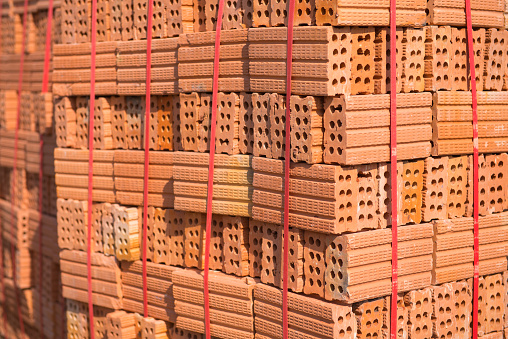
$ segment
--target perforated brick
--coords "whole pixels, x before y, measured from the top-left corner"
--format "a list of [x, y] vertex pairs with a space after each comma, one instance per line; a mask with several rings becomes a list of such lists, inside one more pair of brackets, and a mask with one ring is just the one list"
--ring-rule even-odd
[[66, 44], [76, 43], [76, 11], [76, 0], [63, 0], [61, 7], [61, 18], [62, 38], [62, 42]]
[[96, 99], [95, 103], [94, 128], [94, 149], [113, 149], [112, 128], [112, 114], [109, 100], [103, 97]]
[[161, 320], [157, 320], [153, 318], [149, 317], [150, 318], [142, 318], [141, 323], [141, 339], [165, 339], [170, 338], [169, 333], [170, 325], [165, 322]]
[[254, 122], [252, 94], [241, 92], [239, 100], [240, 100], [239, 123], [238, 130], [239, 128], [239, 152], [242, 154], [253, 154], [254, 144]]
[[74, 245], [74, 249], [85, 251], [87, 250], [87, 231], [88, 233], [87, 210], [88, 210], [86, 201], [81, 201], [73, 200], [71, 210], [72, 220], [72, 224], [71, 224], [74, 229], [75, 238]]
[[184, 266], [185, 258], [185, 247], [184, 240], [185, 226], [188, 222], [187, 219], [195, 217], [192, 214], [188, 215], [187, 213], [180, 211], [174, 211], [174, 217], [172, 221], [172, 226], [170, 232], [170, 243], [169, 250], [170, 258], [171, 265], [180, 266]]
[[447, 167], [448, 177], [447, 187], [448, 192], [447, 205], [448, 203], [447, 209], [448, 217], [452, 218], [464, 216], [466, 212], [466, 204], [467, 194], [466, 190], [467, 174], [467, 156], [457, 157], [449, 158]]
[[449, 90], [452, 84], [452, 79], [450, 75], [450, 71], [451, 67], [450, 62], [452, 50], [452, 35], [451, 28], [444, 26], [439, 27], [435, 26], [424, 27], [425, 33], [425, 40], [426, 56], [427, 60], [425, 60], [425, 91]]
[[136, 320], [134, 313], [128, 313], [124, 311], [116, 311], [108, 314], [107, 317], [106, 332], [107, 330], [107, 337], [112, 337], [124, 339], [133, 339], [137, 337], [135, 325]]
[[254, 93], [252, 96], [254, 128], [254, 143], [253, 152], [254, 156], [264, 156], [270, 158], [272, 157], [272, 147], [270, 131], [271, 126], [269, 105], [271, 96], [268, 94], [261, 95]]
[[225, 273], [232, 274], [239, 276], [247, 276], [249, 273], [249, 219], [244, 217], [237, 217], [223, 216], [223, 222], [225, 223], [223, 231], [224, 255], [224, 264], [223, 269]]
[[138, 208], [129, 208], [120, 206], [114, 208], [113, 212], [114, 218], [114, 225], [115, 231], [114, 235], [115, 239], [115, 254], [117, 259], [131, 261], [139, 260], [140, 256], [140, 246], [138, 218]]
[[59, 248], [64, 249], [74, 249], [74, 244], [75, 240], [74, 229], [72, 226], [72, 213], [71, 215], [72, 204], [70, 200], [61, 199], [57, 199], [57, 210], [58, 244]]
[[198, 151], [198, 141], [197, 118], [199, 110], [201, 105], [199, 96], [196, 92], [191, 94], [180, 94], [179, 124], [180, 128], [180, 132], [182, 143], [183, 149], [187, 151]]
[[90, 42], [91, 16], [91, 1], [85, 0], [75, 0], [75, 9], [76, 31], [76, 43], [83, 43]]
[[269, 0], [254, 0], [253, 3], [253, 16], [252, 21], [253, 27], [270, 27], [270, 15], [271, 8]]
[[427, 221], [434, 219], [446, 219], [448, 215], [447, 207], [448, 203], [448, 196], [447, 185], [449, 181], [448, 172], [448, 157], [441, 157], [439, 158], [426, 158], [424, 162], [423, 182], [422, 203], [422, 220]]
[[422, 217], [421, 213], [423, 180], [424, 165], [424, 161], [418, 161], [416, 162], [404, 163], [402, 177], [403, 183], [403, 187], [401, 192], [402, 196], [402, 204], [400, 207], [402, 214], [402, 223], [419, 223]]
[[472, 293], [471, 286], [465, 281], [461, 281], [459, 282], [454, 282], [450, 283], [453, 293], [454, 297], [455, 296], [453, 301], [454, 303], [453, 313], [455, 318], [455, 322], [456, 328], [455, 333], [460, 337], [469, 337], [471, 333], [471, 323], [472, 297]]
[[432, 291], [429, 287], [425, 289], [412, 291], [405, 294], [404, 298], [405, 304], [408, 310], [408, 337], [413, 338], [430, 338], [432, 335]]
[[56, 143], [58, 147], [76, 147], [76, 121], [75, 102], [74, 98], [64, 97], [55, 101], [55, 125]]
[[305, 244], [304, 247], [304, 278], [305, 276], [304, 291], [305, 294], [315, 294], [321, 297], [324, 297], [324, 281], [326, 265], [324, 255], [327, 243], [327, 236], [325, 235], [308, 231], [304, 233]]
[[143, 149], [142, 145], [143, 135], [144, 130], [143, 126], [145, 110], [144, 99], [140, 97], [125, 97], [126, 106], [125, 113], [126, 128], [125, 133], [126, 141], [126, 145], [128, 149]]
[[484, 90], [493, 90], [500, 91], [503, 87], [504, 76], [507, 66], [505, 60], [506, 54], [502, 52], [506, 50], [506, 45], [508, 42], [508, 36], [506, 31], [494, 29], [493, 28], [486, 31], [485, 40], [485, 55], [484, 78]]
[[295, 162], [302, 161], [306, 162], [310, 164], [315, 163], [321, 163], [323, 159], [323, 111], [322, 107], [323, 103], [319, 98], [309, 96], [305, 97], [291, 96], [291, 160]]
[[173, 137], [173, 147], [175, 151], [180, 151], [184, 150], [183, 145], [182, 131], [181, 114], [180, 115], [181, 108], [180, 97], [175, 96], [172, 107], [172, 111]]
[[353, 311], [357, 321], [357, 339], [372, 338], [380, 338], [387, 334], [384, 325], [385, 319], [388, 315], [385, 308], [385, 298], [377, 299], [376, 300], [363, 302], [355, 305]]
[[111, 111], [111, 129], [113, 149], [127, 149], [126, 140], [126, 108], [125, 97], [121, 96], [111, 96], [111, 103], [110, 107]]
[[260, 277], [262, 269], [262, 262], [263, 254], [262, 250], [263, 236], [264, 230], [265, 232], [266, 223], [254, 220], [255, 219], [249, 219], [249, 274], [247, 274], [251, 277]]
[[104, 203], [102, 206], [103, 210], [102, 211], [102, 223], [103, 245], [104, 245], [103, 252], [106, 255], [110, 255], [115, 256], [115, 239], [114, 235], [115, 231], [114, 226], [114, 220], [113, 209], [118, 207], [112, 205], [109, 203]]
[[135, 32], [133, 24], [133, 0], [122, 0], [121, 5], [121, 14], [122, 40], [126, 41], [133, 40], [135, 36]]
[[158, 144], [160, 150], [173, 150], [173, 111], [174, 101], [178, 99], [174, 96], [159, 96], [158, 99]]
[[88, 125], [89, 109], [88, 105], [89, 103], [89, 99], [85, 97], [77, 97], [76, 100], [76, 113], [77, 131], [77, 135], [76, 148], [88, 148]]
[[203, 214], [195, 213], [186, 213], [184, 221], [184, 253], [185, 257], [184, 262], [186, 267], [191, 267], [202, 268], [203, 263], [205, 228], [205, 217]]
[[109, 24], [110, 40], [114, 41], [118, 41], [122, 40], [122, 0], [113, 0], [109, 2]]
[[432, 307], [433, 311], [432, 315], [433, 321], [433, 336], [439, 338], [452, 337], [457, 334], [455, 332], [457, 325], [454, 311], [455, 307], [453, 290], [451, 284], [443, 284], [445, 285], [432, 287]]
[[217, 121], [216, 153], [235, 154], [239, 154], [239, 127], [240, 99], [238, 95], [234, 93], [227, 94], [225, 93], [219, 93], [218, 98]]
[[378, 228], [379, 223], [378, 220], [378, 206], [379, 202], [378, 195], [379, 186], [378, 179], [378, 170], [376, 165], [364, 165], [358, 168], [358, 209], [357, 214], [358, 230], [365, 229], [373, 229]]
[[352, 53], [351, 66], [353, 77], [351, 81], [351, 94], [370, 94], [374, 93], [374, 86], [375, 66], [374, 62], [375, 54], [375, 46], [374, 42], [375, 36], [375, 32], [374, 28], [360, 28], [355, 27], [351, 29], [352, 43]]

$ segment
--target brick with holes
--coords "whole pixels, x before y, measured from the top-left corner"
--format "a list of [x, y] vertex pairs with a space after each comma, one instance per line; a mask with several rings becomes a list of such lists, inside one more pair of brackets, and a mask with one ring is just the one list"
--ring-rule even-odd
[[142, 143], [143, 135], [144, 127], [143, 129], [144, 119], [145, 107], [143, 98], [139, 97], [126, 97], [125, 101], [126, 101], [125, 117], [126, 125], [125, 135], [126, 137], [126, 144], [128, 149], [142, 149]]
[[240, 101], [238, 95], [234, 93], [219, 93], [218, 97], [217, 122], [217, 126], [218, 132], [216, 138], [216, 153], [239, 154], [239, 125]]
[[352, 75], [351, 84], [351, 94], [370, 94], [374, 93], [374, 86], [375, 64], [374, 60], [375, 56], [375, 46], [374, 42], [375, 34], [375, 29], [372, 27], [363, 28], [356, 27], [351, 28], [352, 46], [351, 70]]
[[153, 259], [155, 263], [162, 263], [169, 264], [170, 260], [169, 256], [170, 241], [171, 224], [174, 218], [174, 210], [168, 209], [155, 208], [153, 211], [154, 212], [153, 233]]
[[[288, 311], [289, 337], [296, 337], [309, 336], [315, 338], [338, 338], [342, 336], [346, 338], [354, 338], [357, 332], [357, 325], [355, 316], [350, 306], [334, 304], [310, 296], [289, 292], [288, 295]], [[254, 315], [256, 330], [256, 337], [264, 338], [283, 338], [282, 319], [282, 292], [280, 289], [268, 286], [264, 284], [256, 284], [254, 291]]]
[[[464, 8], [460, 2], [456, 1], [451, 2], [445, 1], [435, 0], [428, 4], [427, 13], [427, 24], [434, 25], [449, 25], [457, 27], [462, 27], [466, 26], [466, 16], [462, 9]], [[504, 18], [503, 14], [504, 10], [504, 2], [496, 2], [482, 3], [475, 3], [471, 5], [471, 22], [473, 27], [504, 27]]]
[[[292, 81], [292, 94], [299, 95], [330, 96], [351, 93], [351, 61], [352, 56], [351, 29], [347, 27], [339, 28], [315, 27], [294, 27], [293, 77], [298, 78]], [[249, 40], [248, 53], [249, 59], [250, 91], [263, 93], [268, 92], [285, 93], [286, 69], [285, 63], [286, 57], [286, 29], [278, 27], [249, 30]], [[274, 42], [266, 45], [266, 41]], [[320, 45], [319, 50], [314, 47]], [[370, 52], [374, 55], [374, 49]]]
[[302, 161], [306, 162], [310, 164], [315, 163], [321, 163], [323, 158], [323, 103], [321, 99], [309, 96], [305, 97], [291, 96], [291, 160], [295, 162]]
[[224, 259], [223, 270], [225, 273], [232, 274], [239, 276], [245, 276], [249, 275], [249, 219], [244, 217], [239, 217], [223, 216], [224, 227], [223, 232], [223, 251]]
[[140, 246], [138, 218], [138, 209], [120, 206], [114, 208], [113, 212], [115, 233], [114, 232], [115, 242], [115, 255], [118, 260], [126, 260], [128, 261], [139, 260], [140, 256]]
[[[178, 50], [178, 85], [180, 92], [185, 93], [196, 92], [212, 92], [213, 61], [214, 57], [213, 47], [215, 40], [215, 36], [208, 28], [206, 32], [191, 33], [180, 36], [179, 41], [180, 46]], [[250, 91], [249, 70], [249, 58], [247, 45], [247, 38], [248, 34], [246, 29], [224, 30], [221, 35], [221, 59], [219, 70], [218, 90], [221, 92], [235, 92]], [[214, 12], [217, 7], [217, 1], [207, 1], [204, 10]], [[206, 19], [206, 26], [213, 26], [216, 14]], [[198, 8], [203, 5], [198, 4]]]
[[[452, 45], [453, 53], [451, 59], [451, 68], [453, 72], [452, 85], [452, 89], [457, 90], [468, 90], [470, 77], [469, 72], [468, 74], [469, 61], [467, 57], [467, 42], [466, 29], [452, 27]], [[473, 32], [473, 37], [475, 57], [475, 71], [478, 91], [483, 90], [483, 84], [484, 62], [483, 58], [484, 54], [485, 29], [475, 29]]]
[[88, 148], [88, 126], [89, 110], [88, 106], [89, 102], [89, 99], [85, 97], [77, 97], [76, 100], [76, 111], [77, 133], [77, 137], [76, 148]]
[[254, 277], [261, 277], [262, 267], [263, 252], [262, 250], [263, 236], [266, 228], [268, 224], [264, 222], [260, 222], [250, 218], [249, 221], [249, 248], [248, 246], [249, 254], [249, 276]]
[[112, 128], [112, 115], [110, 103], [108, 99], [102, 97], [96, 99], [95, 103], [94, 128], [94, 149], [113, 149]]
[[357, 214], [358, 230], [367, 229], [375, 229], [379, 227], [378, 216], [378, 209], [379, 199], [377, 198], [379, 186], [377, 175], [378, 175], [377, 165], [373, 164], [371, 165], [363, 165], [358, 168], [358, 209]]
[[[252, 157], [247, 155], [236, 155], [216, 154], [215, 159], [215, 180], [212, 207], [214, 214], [242, 216], [247, 217], [251, 216], [252, 203], [251, 199], [252, 193], [252, 174], [251, 163]], [[174, 159], [174, 175], [175, 209], [202, 213], [206, 213], [206, 192], [208, 173], [208, 154], [189, 152], [176, 152]]]
[[85, 43], [90, 41], [91, 13], [91, 1], [85, 0], [76, 0], [75, 5], [76, 34], [76, 43]]
[[142, 318], [141, 323], [141, 339], [170, 339], [169, 332], [170, 328], [170, 324], [166, 323], [166, 322], [149, 317], [150, 318]]
[[[390, 156], [389, 145], [390, 139], [389, 135], [390, 107], [389, 95], [374, 95], [342, 96], [325, 99], [323, 124], [325, 128], [324, 137], [324, 162], [351, 165], [388, 161]], [[405, 93], [397, 95], [398, 134], [398, 145], [397, 154], [399, 160], [430, 156], [432, 135], [432, 96], [428, 93]]]
[[309, 295], [314, 294], [324, 298], [324, 281], [326, 265], [324, 255], [327, 243], [327, 237], [326, 235], [308, 231], [304, 233], [305, 244], [304, 247], [304, 275], [305, 279], [304, 288], [304, 293]]
[[103, 245], [104, 247], [102, 252], [106, 255], [110, 255], [115, 256], [115, 239], [114, 235], [115, 231], [114, 226], [114, 222], [113, 209], [116, 209], [118, 206], [113, 205], [109, 203], [104, 203], [102, 206], [102, 217], [101, 224], [102, 222]]
[[136, 338], [135, 321], [135, 313], [128, 313], [124, 311], [117, 311], [108, 314], [107, 317], [107, 326], [106, 324], [107, 337], [114, 337], [122, 339], [132, 339]]
[[410, 291], [404, 295], [404, 301], [409, 313], [408, 314], [408, 337], [413, 338], [430, 338], [432, 335], [432, 300], [432, 288], [425, 288], [425, 289]]
[[60, 147], [76, 147], [76, 134], [77, 132], [76, 127], [76, 123], [75, 98], [63, 97], [55, 101], [55, 130], [57, 146]]
[[158, 144], [160, 150], [166, 150], [173, 151], [173, 141], [174, 135], [173, 131], [174, 127], [173, 128], [174, 111], [173, 113], [174, 102], [179, 99], [175, 96], [159, 96], [158, 99]]
[[[210, 314], [210, 324], [212, 336], [222, 338], [242, 337], [247, 338], [252, 338], [254, 329], [253, 294], [254, 287], [258, 285], [254, 279], [231, 276], [220, 272], [210, 271], [209, 278]], [[173, 272], [172, 278], [173, 284], [173, 292], [175, 300], [176, 327], [195, 332], [204, 333], [204, 324], [203, 273], [199, 271], [183, 269]]]
[[68, 44], [71, 43], [76, 43], [76, 24], [75, 9], [76, 11], [75, 4], [75, 0], [64, 0], [62, 3], [61, 14], [62, 43]]
[[242, 154], [253, 154], [254, 144], [254, 117], [253, 112], [254, 108], [254, 104], [252, 100], [252, 94], [248, 93], [242, 92], [239, 97], [240, 103], [238, 132], [239, 144], [239, 152]]
[[183, 150], [188, 151], [198, 151], [198, 132], [197, 119], [199, 110], [201, 106], [200, 97], [197, 93], [187, 94], [182, 93], [180, 96], [180, 115], [179, 113], [180, 121], [180, 131], [183, 149]]
[[429, 157], [424, 160], [422, 203], [422, 220], [427, 221], [434, 219], [446, 219], [448, 216], [447, 204], [448, 206], [448, 192], [447, 190], [449, 181], [448, 164], [448, 157], [432, 158]]
[[506, 69], [505, 54], [501, 52], [505, 50], [508, 43], [508, 36], [506, 30], [499, 30], [492, 28], [486, 31], [485, 40], [485, 56], [484, 79], [484, 90], [492, 90], [501, 91], [503, 87], [504, 75]]
[[[326, 270], [325, 275], [325, 299], [330, 300], [339, 300], [354, 302], [387, 295], [391, 290], [391, 229], [382, 229], [329, 237], [325, 253]], [[432, 239], [433, 229], [431, 224], [422, 224], [402, 227], [398, 229], [399, 239], [398, 255], [399, 259], [399, 291], [405, 291], [430, 286], [432, 266]]]
[[[184, 262], [186, 267], [193, 267], [202, 268], [204, 263], [204, 248], [205, 226], [205, 222], [203, 214], [196, 214], [188, 217], [184, 226]], [[222, 267], [222, 261], [221, 264], [221, 269]]]
[[122, 40], [122, 1], [118, 0], [114, 0], [109, 3], [109, 36], [111, 41], [117, 41]]
[[432, 308], [433, 336], [440, 338], [452, 337], [457, 334], [455, 333], [457, 326], [454, 310], [455, 306], [453, 289], [451, 284], [445, 284], [441, 286], [434, 286], [431, 288], [432, 294]]
[[447, 214], [448, 218], [460, 217], [465, 215], [466, 211], [466, 207], [467, 191], [466, 191], [468, 160], [468, 156], [462, 156], [458, 157], [450, 157], [448, 160], [447, 173], [448, 171], [447, 194], [448, 195], [447, 202]]
[[111, 33], [110, 26], [112, 22], [110, 14], [111, 9], [110, 8], [110, 3], [107, 1], [98, 1], [97, 6], [97, 41], [101, 42], [104, 41], [111, 41]]
[[453, 293], [454, 297], [454, 304], [453, 311], [455, 319], [455, 327], [456, 325], [455, 333], [460, 337], [469, 337], [471, 333], [471, 324], [472, 296], [472, 292], [471, 285], [466, 281], [459, 281], [450, 283]]
[[87, 239], [88, 230], [87, 213], [88, 210], [86, 201], [81, 201], [74, 200], [72, 203], [70, 212], [72, 217], [72, 227], [74, 228], [75, 240], [73, 248], [82, 251], [86, 251], [88, 242]]
[[277, 94], [271, 94], [270, 97], [269, 107], [270, 129], [271, 153], [271, 157], [275, 159], [279, 159], [284, 158], [285, 154], [285, 140], [286, 130], [285, 126], [286, 112], [285, 104], [286, 106], [285, 96]]
[[238, 0], [232, 0], [225, 3], [224, 14], [222, 25], [223, 29], [240, 29], [249, 28], [251, 27], [244, 24], [244, 18], [245, 12], [242, 7], [244, 1]]
[[126, 140], [126, 130], [127, 126], [126, 117], [126, 104], [124, 96], [112, 96], [110, 100], [111, 120], [111, 129], [112, 143], [113, 149], [127, 149]]
[[[357, 229], [356, 214], [357, 198], [358, 190], [356, 169], [330, 165], [320, 165], [294, 164], [291, 169], [290, 176], [290, 194], [289, 203], [291, 212], [289, 216], [290, 223], [295, 227], [319, 232], [336, 234]], [[254, 188], [253, 197], [253, 218], [257, 220], [279, 224], [282, 224], [283, 196], [283, 161], [254, 157], [252, 163], [254, 171], [253, 184]], [[298, 192], [298, 196], [290, 195]], [[307, 212], [312, 213], [311, 217]]]
[[[385, 1], [374, 4], [372, 3], [346, 3], [339, 1], [326, 1], [318, 0], [316, 3], [316, 21], [317, 25], [350, 26], [367, 26], [371, 25], [378, 26], [389, 26], [390, 18], [389, 2]], [[408, 2], [404, 1], [397, 2], [396, 21], [397, 26], [421, 26], [425, 24], [426, 18], [426, 2], [421, 0]]]
[[353, 309], [357, 322], [357, 338], [362, 339], [378, 337], [383, 337], [384, 331], [383, 333], [384, 318], [388, 316], [387, 311], [385, 308], [385, 298], [381, 298], [370, 301], [354, 304]]
[[264, 156], [268, 158], [272, 158], [271, 126], [271, 106], [269, 106], [271, 101], [271, 95], [269, 94], [260, 95], [256, 93], [252, 93], [252, 99], [253, 111], [252, 111], [254, 135], [253, 136], [253, 154], [256, 156]]
[[402, 204], [400, 207], [400, 211], [402, 214], [401, 220], [402, 224], [411, 223], [420, 223], [421, 219], [422, 193], [423, 183], [424, 161], [418, 161], [416, 162], [409, 162], [403, 164], [402, 174], [403, 186], [401, 193], [402, 195]]
[[204, 334], [194, 332], [174, 327], [171, 330], [171, 338], [178, 339], [202, 339], [204, 338]]
[[184, 6], [183, 1], [179, 0], [168, 0], [166, 6], [166, 16], [167, 20], [166, 29], [166, 37], [174, 37], [184, 33], [184, 22], [186, 18], [184, 13]]
[[452, 34], [451, 27], [441, 26], [430, 26], [424, 28], [425, 32], [425, 44], [427, 61], [425, 59], [425, 90], [430, 91], [445, 90], [450, 89], [452, 85], [451, 76], [449, 72], [451, 67], [452, 39]]
[[58, 245], [60, 249], [74, 249], [75, 239], [75, 230], [72, 224], [73, 216], [71, 212], [72, 206], [72, 201], [64, 199], [57, 199], [57, 209]]

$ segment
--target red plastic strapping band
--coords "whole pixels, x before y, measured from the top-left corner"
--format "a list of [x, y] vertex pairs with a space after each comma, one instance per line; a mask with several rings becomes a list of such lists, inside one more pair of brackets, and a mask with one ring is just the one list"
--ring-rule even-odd
[[149, 162], [149, 151], [150, 129], [150, 117], [151, 77], [151, 57], [152, 35], [153, 0], [148, 0], [147, 33], [146, 67], [146, 85], [145, 118], [144, 149], [144, 170], [143, 193], [143, 231], [142, 266], [143, 299], [143, 309], [144, 317], [148, 317], [148, 301], [147, 296], [148, 292], [147, 283], [147, 260], [148, 222], [148, 184]]
[[[43, 206], [42, 202], [43, 196], [43, 150], [44, 142], [42, 132], [40, 138], [40, 145], [39, 149], [40, 153], [39, 162], [40, 160], [39, 169], [39, 193], [38, 197], [39, 227], [39, 294], [39, 307], [40, 335], [44, 339], [43, 302], [42, 294], [43, 296], [43, 255], [42, 251], [43, 245], [43, 232], [42, 213]], [[45, 55], [43, 73], [42, 92], [43, 94], [48, 92], [49, 75], [49, 71], [51, 51], [51, 45], [53, 10], [53, 0], [49, 0], [48, 8], [47, 27], [46, 34]]]
[[390, 168], [391, 190], [391, 199], [392, 245], [392, 282], [390, 336], [393, 339], [397, 339], [397, 309], [398, 287], [398, 207], [397, 200], [398, 196], [397, 169], [397, 113], [396, 99], [397, 93], [396, 52], [396, 0], [390, 0]]
[[222, 24], [224, 8], [224, 0], [219, 0], [216, 27], [213, 72], [212, 95], [212, 107], [210, 127], [210, 152], [208, 168], [207, 196], [206, 209], [205, 249], [203, 286], [204, 290], [204, 305], [205, 327], [205, 333], [206, 339], [211, 339], [210, 324], [209, 285], [208, 287], [209, 273], [210, 239], [211, 232], [212, 214], [213, 187], [214, 173], [215, 143], [218, 100], [218, 85], [219, 71], [220, 49], [221, 28]]
[[[15, 128], [14, 151], [14, 155], [12, 176], [11, 199], [11, 234], [15, 234], [16, 226], [14, 208], [14, 198], [16, 194], [17, 178], [18, 143], [19, 139], [19, 125], [21, 106], [21, 96], [23, 84], [24, 63], [25, 59], [26, 33], [28, 5], [28, 0], [24, 1], [23, 13], [22, 36], [20, 57], [17, 99], [17, 108]], [[17, 282], [16, 267], [16, 246], [13, 239], [11, 243], [12, 274], [15, 290], [21, 337], [23, 338], [25, 334], [23, 317], [21, 307], [19, 291], [16, 286]]]
[[473, 35], [471, 9], [471, 4], [470, 0], [465, 0], [466, 21], [467, 31], [467, 42], [469, 61], [469, 68], [471, 80], [472, 108], [473, 142], [473, 191], [474, 237], [474, 266], [473, 289], [473, 318], [472, 323], [473, 339], [478, 339], [478, 309], [479, 287], [479, 172], [478, 128], [477, 105], [477, 93], [475, 67]]
[[291, 160], [290, 156], [291, 142], [291, 90], [293, 42], [293, 35], [295, 0], [289, 0], [287, 29], [286, 78], [286, 95], [285, 128], [286, 132], [285, 137], [285, 150], [284, 171], [285, 175], [284, 186], [284, 209], [283, 232], [284, 236], [283, 257], [283, 286], [282, 290], [283, 294], [282, 306], [283, 320], [282, 318], [283, 328], [283, 338], [287, 339], [289, 335], [288, 328], [288, 286], [289, 274], [288, 270], [289, 266], [289, 192], [290, 170], [290, 164]]
[[[3, 276], [4, 278], [4, 264], [3, 255], [0, 255], [0, 277], [2, 293], [3, 302], [2, 307], [3, 305], [2, 315], [3, 313], [3, 333], [6, 338], [8, 329], [7, 324], [6, 299], [5, 286]], [[3, 4], [3, 0], [0, 0], [0, 33], [2, 26]], [[3, 234], [3, 223], [0, 217], [0, 234]], [[3, 241], [0, 241], [0, 253], [3, 253]], [[2, 47], [1, 34], [0, 37], [0, 52], [2, 52]]]
[[87, 214], [87, 276], [89, 319], [89, 331], [91, 339], [95, 339], [93, 305], [92, 282], [92, 269], [91, 264], [92, 246], [92, 214], [93, 192], [93, 161], [94, 121], [95, 99], [95, 85], [96, 51], [96, 39], [97, 5], [97, 0], [92, 0], [91, 27], [91, 58], [90, 81], [89, 121], [89, 132], [88, 138], [89, 144], [88, 148], [89, 152], [88, 171], [88, 191]]
[[48, 8], [47, 27], [46, 33], [45, 52], [44, 65], [43, 72], [42, 93], [47, 93], [48, 91], [49, 77], [49, 73], [51, 53], [51, 42], [52, 32], [53, 10], [53, 0], [49, 0]]

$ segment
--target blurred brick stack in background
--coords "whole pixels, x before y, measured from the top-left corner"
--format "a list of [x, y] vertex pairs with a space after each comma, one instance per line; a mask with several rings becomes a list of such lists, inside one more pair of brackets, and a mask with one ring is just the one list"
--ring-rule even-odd
[[[91, 32], [91, 0], [64, 0], [56, 5], [52, 40], [51, 93], [41, 94], [47, 12], [46, 2], [30, 2], [25, 51], [21, 51], [22, 3], [5, 3], [2, 11], [0, 81], [0, 212], [5, 298], [0, 300], [9, 325], [4, 337], [20, 337], [19, 305], [28, 338], [90, 338], [87, 267], [87, 235], [91, 226], [91, 284], [95, 338], [205, 338], [204, 276], [205, 242], [210, 239], [210, 331], [213, 338], [283, 338], [283, 252], [289, 251], [288, 312], [290, 338], [387, 338], [390, 334], [392, 258], [392, 189], [397, 189], [399, 285], [396, 332], [399, 338], [472, 338], [473, 300], [473, 160], [472, 107], [464, 1], [397, 0], [397, 37], [389, 36], [389, 1], [297, 1], [295, 15], [290, 131], [286, 130], [287, 1], [225, 1], [217, 103], [212, 102], [213, 60], [218, 1], [154, 1], [153, 27], [147, 27], [147, 1], [98, 0], [97, 32]], [[472, 2], [472, 13], [479, 124], [479, 237], [480, 263], [479, 336], [488, 339], [508, 339], [508, 5], [502, 1]], [[211, 234], [206, 234], [206, 206], [211, 115], [213, 104], [218, 105]], [[397, 173], [390, 172], [390, 84], [395, 81], [397, 90]], [[153, 35], [149, 134], [145, 136], [146, 40], [148, 29]], [[289, 249], [284, 249], [283, 229], [284, 193], [284, 161], [290, 161]], [[89, 112], [94, 109], [93, 205], [88, 205]], [[147, 234], [143, 234], [144, 139], [149, 143]], [[90, 107], [91, 35], [97, 34], [95, 105]], [[43, 136], [43, 215], [38, 217], [39, 137]], [[146, 236], [148, 317], [143, 317], [142, 245]], [[17, 97], [21, 96], [16, 177], [13, 176]], [[20, 55], [25, 52], [22, 93], [17, 93]], [[390, 51], [390, 39], [396, 39], [397, 51]], [[390, 65], [390, 53], [396, 53], [397, 65]], [[396, 67], [397, 79], [390, 79], [390, 68]], [[397, 188], [391, 186], [392, 174], [397, 177]], [[287, 146], [292, 159], [283, 159]], [[37, 242], [42, 231], [42, 254]], [[290, 133], [291, 145], [285, 143], [286, 133]], [[91, 210], [92, 224], [86, 219]]]

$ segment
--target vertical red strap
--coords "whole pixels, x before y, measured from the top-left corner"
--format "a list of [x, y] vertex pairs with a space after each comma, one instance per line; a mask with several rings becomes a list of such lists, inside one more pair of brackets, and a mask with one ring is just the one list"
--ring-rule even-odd
[[[8, 337], [7, 330], [8, 330], [7, 323], [6, 299], [4, 277], [4, 271], [3, 248], [3, 239], [0, 238], [0, 276], [1, 286], [3, 301], [3, 333], [5, 337]], [[0, 33], [2, 26], [3, 4], [3, 0], [0, 0]], [[0, 234], [3, 234], [3, 223], [0, 217]], [[1, 33], [0, 36], [0, 52], [3, 52], [2, 49]]]
[[213, 188], [214, 172], [215, 144], [218, 98], [218, 85], [219, 71], [220, 49], [221, 28], [222, 24], [224, 8], [224, 0], [219, 0], [216, 27], [213, 71], [212, 94], [212, 101], [211, 105], [212, 109], [210, 123], [210, 152], [208, 170], [206, 213], [205, 248], [204, 269], [204, 305], [205, 327], [205, 333], [206, 339], [211, 339], [210, 324], [209, 285], [208, 287], [209, 275], [210, 238], [211, 233], [212, 213]]
[[46, 36], [44, 65], [43, 72], [42, 93], [48, 93], [49, 75], [49, 70], [51, 54], [51, 44], [52, 32], [53, 10], [53, 0], [49, 0], [48, 10], [47, 25]]
[[289, 192], [290, 170], [291, 129], [291, 91], [293, 41], [294, 14], [295, 6], [295, 0], [289, 0], [288, 8], [287, 37], [286, 84], [286, 113], [285, 128], [286, 132], [285, 137], [285, 152], [284, 171], [285, 175], [284, 184], [284, 219], [283, 232], [284, 236], [283, 257], [283, 286], [282, 290], [283, 294], [282, 307], [283, 317], [282, 321], [283, 325], [283, 338], [288, 339], [289, 335], [288, 328], [288, 286], [289, 274], [288, 270], [289, 266]]
[[470, 0], [465, 0], [467, 35], [467, 39], [469, 62], [469, 68], [471, 80], [472, 108], [473, 142], [473, 192], [474, 236], [474, 267], [473, 290], [473, 319], [472, 323], [473, 339], [478, 339], [478, 309], [479, 287], [479, 176], [479, 172], [478, 128], [477, 105], [477, 93], [475, 67], [473, 35], [471, 11], [471, 4]]
[[397, 84], [396, 61], [397, 63], [396, 52], [396, 0], [390, 0], [390, 163], [391, 195], [391, 203], [392, 211], [391, 215], [392, 225], [392, 285], [391, 308], [391, 318], [390, 335], [391, 339], [397, 339], [397, 308], [398, 286], [398, 206], [397, 202], [398, 197], [397, 168], [397, 129], [396, 112], [397, 108], [396, 104]]
[[[43, 255], [42, 251], [43, 245], [43, 232], [42, 213], [43, 206], [42, 202], [43, 196], [43, 150], [44, 142], [42, 132], [40, 138], [40, 142], [39, 185], [38, 207], [39, 217], [39, 283], [39, 306], [40, 336], [44, 338], [43, 304], [43, 283], [42, 285], [43, 277]], [[53, 0], [49, 0], [45, 49], [45, 55], [43, 73], [42, 92], [43, 94], [48, 92], [49, 75], [49, 69], [51, 53], [52, 20], [53, 18]]]
[[143, 309], [144, 317], [148, 317], [148, 302], [147, 295], [148, 291], [147, 286], [147, 253], [148, 229], [147, 225], [148, 219], [148, 184], [149, 162], [150, 117], [151, 79], [151, 57], [152, 35], [153, 0], [148, 0], [147, 32], [146, 68], [146, 85], [145, 118], [144, 151], [144, 170], [143, 193], [143, 218], [142, 265], [143, 298]]
[[[21, 47], [19, 71], [17, 99], [17, 108], [15, 130], [14, 150], [13, 171], [12, 173], [13, 179], [11, 190], [11, 234], [14, 235], [16, 231], [16, 227], [14, 199], [16, 193], [17, 179], [18, 142], [19, 140], [19, 123], [21, 107], [21, 96], [23, 83], [24, 63], [25, 57], [26, 35], [27, 16], [28, 6], [28, 0], [24, 1]], [[16, 276], [16, 246], [13, 239], [11, 243], [12, 274], [15, 290], [21, 337], [25, 337], [24, 324], [20, 302], [20, 297], [18, 288], [16, 286], [17, 277]]]
[[95, 99], [96, 43], [97, 0], [92, 0], [91, 27], [91, 58], [90, 81], [89, 121], [89, 134], [88, 139], [89, 143], [88, 182], [87, 228], [87, 274], [88, 296], [89, 318], [89, 330], [91, 339], [95, 339], [94, 324], [93, 302], [92, 285], [92, 269], [91, 265], [92, 245], [92, 214], [93, 192], [93, 161], [94, 121]]

